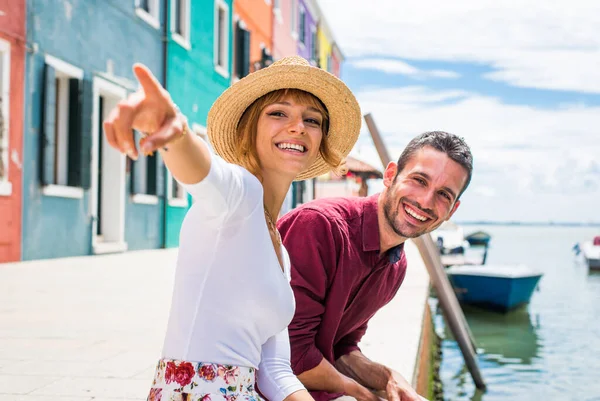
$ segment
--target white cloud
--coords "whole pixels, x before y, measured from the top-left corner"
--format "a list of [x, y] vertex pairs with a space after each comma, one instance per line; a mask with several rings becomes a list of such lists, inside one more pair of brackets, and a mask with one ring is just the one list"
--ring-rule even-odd
[[459, 78], [461, 75], [453, 71], [441, 70], [425, 70], [419, 69], [405, 62], [397, 60], [374, 58], [353, 61], [351, 64], [356, 68], [361, 69], [366, 69], [380, 71], [387, 73], [405, 75], [416, 79], [439, 78], [450, 79]]
[[[473, 151], [475, 165], [472, 186], [465, 194], [459, 217], [463, 219], [479, 219], [557, 221], [600, 221], [599, 217], [590, 215], [590, 210], [597, 210], [600, 200], [600, 107], [564, 106], [558, 109], [537, 109], [529, 106], [504, 104], [498, 99], [461, 91], [434, 92], [422, 87], [383, 88], [369, 88], [356, 93], [364, 113], [372, 113], [392, 159], [396, 159], [410, 139], [423, 131], [443, 130], [463, 136]], [[368, 132], [365, 127], [352, 154], [370, 163], [383, 168]]]
[[600, 93], [600, 36], [597, 31], [600, 24], [600, 7], [597, 0], [575, 0], [551, 3], [546, 0], [511, 0], [507, 1], [487, 0], [468, 0], [425, 2], [402, 0], [380, 0], [366, 8], [363, 0], [321, 0], [321, 5], [345, 55], [354, 58], [392, 58], [426, 60], [475, 62], [490, 66], [493, 70], [486, 78], [506, 82], [515, 86], [577, 91], [589, 93]]

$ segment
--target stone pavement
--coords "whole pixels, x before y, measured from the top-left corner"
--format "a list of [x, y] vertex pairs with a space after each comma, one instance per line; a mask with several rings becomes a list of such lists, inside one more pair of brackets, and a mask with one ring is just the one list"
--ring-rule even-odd
[[[160, 352], [169, 309], [176, 249], [128, 252], [119, 254], [0, 264], [0, 401], [133, 401], [145, 400]], [[374, 317], [361, 345], [365, 354], [400, 371], [409, 381], [413, 378], [428, 284], [428, 278], [415, 246], [410, 243], [407, 247], [409, 270], [406, 280], [397, 297]]]

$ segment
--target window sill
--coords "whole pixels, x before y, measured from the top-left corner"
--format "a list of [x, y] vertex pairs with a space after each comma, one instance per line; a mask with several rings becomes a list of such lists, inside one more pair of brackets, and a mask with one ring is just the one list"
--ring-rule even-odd
[[131, 196], [131, 200], [133, 203], [140, 204], [153, 205], [157, 205], [158, 203], [158, 196], [154, 195], [140, 194], [136, 194]]
[[127, 251], [128, 247], [127, 242], [96, 242], [93, 246], [93, 254], [103, 254], [123, 252]]
[[156, 18], [141, 8], [136, 8], [136, 15], [147, 23], [151, 26], [156, 29], [160, 29], [160, 23], [157, 18]]
[[0, 181], [0, 196], [10, 196], [12, 193], [12, 183], [8, 181]]
[[229, 74], [227, 70], [223, 67], [219, 65], [215, 65], [215, 71], [225, 78], [229, 78]]
[[172, 39], [178, 44], [182, 47], [189, 51], [191, 50], [191, 44], [188, 38], [186, 38], [177, 33], [172, 33]]
[[184, 208], [188, 207], [188, 203], [187, 199], [177, 198], [171, 198], [173, 199], [169, 199], [168, 204], [169, 206], [174, 207], [180, 208]]
[[84, 190], [80, 187], [74, 187], [59, 185], [48, 185], [42, 187], [42, 194], [46, 196], [59, 197], [77, 199], [83, 198]]

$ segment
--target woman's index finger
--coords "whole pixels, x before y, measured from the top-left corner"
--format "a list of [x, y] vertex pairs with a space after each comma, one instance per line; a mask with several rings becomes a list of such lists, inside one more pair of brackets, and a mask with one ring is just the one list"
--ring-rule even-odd
[[162, 86], [155, 77], [149, 69], [144, 65], [140, 63], [136, 63], [133, 67], [133, 71], [144, 92], [146, 96], [157, 95], [162, 95]]

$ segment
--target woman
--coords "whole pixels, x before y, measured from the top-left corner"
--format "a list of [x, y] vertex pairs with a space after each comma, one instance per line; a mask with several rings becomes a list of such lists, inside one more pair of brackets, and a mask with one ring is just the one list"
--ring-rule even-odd
[[259, 398], [254, 385], [255, 368], [261, 392], [271, 401], [305, 401], [313, 400], [292, 372], [289, 361], [289, 340], [286, 328], [293, 316], [295, 305], [290, 284], [290, 262], [275, 226], [275, 219], [293, 180], [315, 177], [337, 167], [353, 146], [359, 134], [361, 115], [358, 104], [349, 89], [337, 77], [309, 65], [303, 58], [291, 57], [280, 60], [269, 67], [251, 74], [230, 87], [215, 101], [208, 115], [208, 135], [216, 156], [199, 137], [189, 134], [186, 119], [180, 114], [167, 93], [145, 67], [137, 64], [133, 69], [143, 89], [121, 103], [103, 125], [110, 145], [136, 159], [138, 154], [133, 139], [132, 128], [149, 134], [140, 141], [142, 152], [149, 153], [158, 150], [171, 173], [194, 198], [195, 202], [186, 215], [182, 227], [171, 309], [163, 351], [163, 358], [159, 361], [149, 400], [253, 400]]

